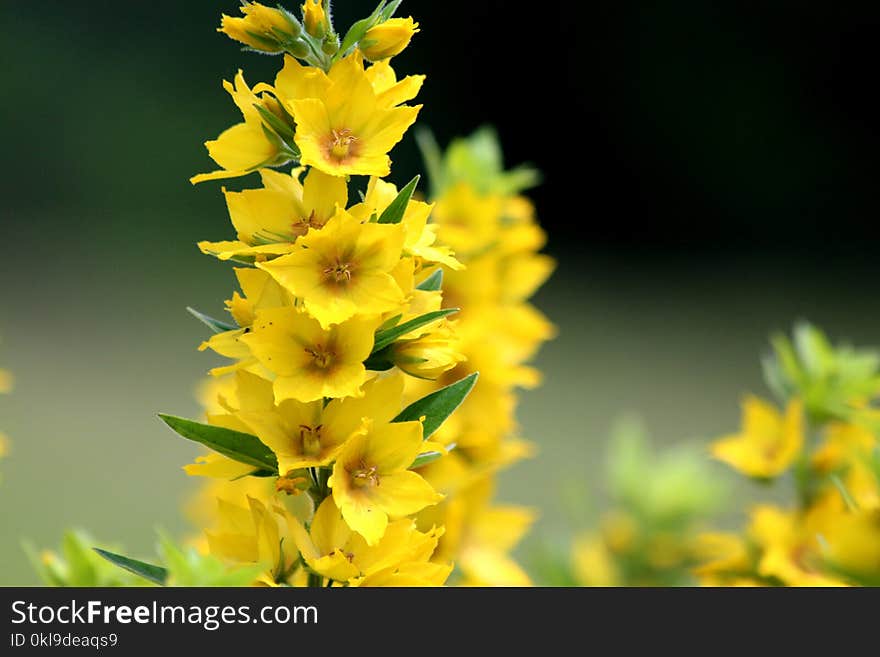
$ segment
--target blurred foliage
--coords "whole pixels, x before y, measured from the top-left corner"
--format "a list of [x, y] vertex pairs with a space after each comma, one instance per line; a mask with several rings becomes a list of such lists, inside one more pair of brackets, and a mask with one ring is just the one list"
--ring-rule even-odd
[[856, 349], [847, 344], [832, 346], [823, 332], [807, 322], [799, 322], [794, 327], [791, 339], [781, 333], [772, 337], [773, 353], [762, 360], [766, 383], [780, 400], [798, 396], [803, 401], [812, 422], [822, 422], [833, 419], [850, 420], [863, 413], [865, 402], [880, 393], [880, 354], [877, 350]]
[[[544, 545], [535, 559], [534, 566], [539, 582], [557, 586], [675, 586], [695, 583], [689, 571], [697, 562], [696, 536], [704, 523], [720, 511], [729, 492], [728, 484], [717, 473], [700, 448], [689, 445], [676, 445], [661, 451], [653, 451], [643, 426], [635, 418], [620, 420], [614, 428], [608, 445], [605, 466], [605, 488], [609, 498], [600, 517], [576, 536], [570, 547]], [[569, 491], [569, 504], [584, 506], [585, 499], [575, 500]], [[576, 505], [572, 513], [580, 513]]]
[[97, 541], [87, 532], [80, 530], [69, 530], [64, 533], [59, 551], [43, 550], [38, 553], [32, 545], [25, 543], [24, 548], [34, 568], [44, 583], [50, 586], [77, 587], [112, 587], [145, 585], [145, 582], [133, 574], [122, 570], [106, 561], [92, 548], [99, 547], [113, 550], [115, 546], [107, 546]]

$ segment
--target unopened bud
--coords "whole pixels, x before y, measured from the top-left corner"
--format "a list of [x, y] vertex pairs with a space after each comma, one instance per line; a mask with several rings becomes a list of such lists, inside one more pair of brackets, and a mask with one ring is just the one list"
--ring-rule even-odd
[[386, 21], [369, 29], [361, 40], [360, 45], [364, 57], [371, 61], [379, 61], [397, 55], [406, 48], [414, 34], [419, 31], [418, 26], [411, 17], [406, 18], [393, 18]]
[[256, 3], [245, 2], [240, 9], [244, 16], [240, 18], [223, 15], [221, 19], [221, 27], [217, 30], [224, 33], [231, 38], [259, 51], [274, 53], [284, 50], [284, 42], [294, 38], [301, 33], [301, 27], [290, 15], [285, 12]]
[[328, 29], [327, 18], [321, 0], [306, 0], [302, 7], [303, 21], [305, 28], [309, 35], [319, 39], [324, 37]]
[[338, 52], [340, 45], [339, 37], [334, 32], [324, 37], [322, 44], [322, 51], [328, 55], [334, 55]]

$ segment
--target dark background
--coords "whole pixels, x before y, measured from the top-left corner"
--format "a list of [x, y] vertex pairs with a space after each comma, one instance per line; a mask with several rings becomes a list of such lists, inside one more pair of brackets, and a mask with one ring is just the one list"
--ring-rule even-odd
[[[546, 385], [522, 397], [523, 434], [541, 446], [539, 458], [503, 476], [502, 498], [538, 506], [543, 517], [532, 539], [565, 540], [572, 524], [549, 477], [588, 490], [601, 489], [602, 444], [612, 419], [629, 410], [640, 413], [660, 443], [710, 439], [736, 426], [738, 397], [747, 389], [763, 393], [758, 362], [768, 334], [803, 316], [859, 344], [880, 344], [876, 283], [878, 223], [875, 163], [878, 150], [876, 74], [879, 9], [866, 3], [636, 2], [573, 3], [435, 2], [408, 0], [399, 15], [414, 15], [423, 28], [394, 66], [401, 74], [426, 72], [419, 124], [433, 129], [441, 143], [491, 121], [498, 127], [510, 165], [530, 161], [545, 173], [545, 183], [532, 193], [560, 268], [535, 301], [560, 326], [560, 336], [541, 353]], [[19, 2], [3, 8], [0, 60], [4, 61], [0, 109], [2, 223], [0, 365], [16, 373], [15, 394], [0, 400], [0, 427], [13, 439], [13, 454], [0, 463], [1, 583], [33, 582], [17, 541], [24, 535], [39, 545], [55, 544], [64, 526], [80, 524], [149, 557], [156, 525], [185, 532], [179, 505], [192, 485], [178, 468], [197, 452], [157, 423], [155, 411], [195, 416], [194, 384], [215, 361], [194, 349], [205, 333], [182, 309], [190, 304], [218, 317], [234, 283], [227, 267], [197, 253], [194, 242], [232, 236], [218, 183], [189, 186], [191, 174], [214, 169], [201, 144], [241, 118], [220, 85], [241, 66], [249, 83], [272, 80], [281, 60], [243, 52], [216, 30], [221, 12], [236, 13], [237, 2]], [[421, 166], [411, 134], [393, 152], [395, 182], [407, 182]], [[370, 2], [338, 0], [335, 20], [342, 29], [371, 10]]]

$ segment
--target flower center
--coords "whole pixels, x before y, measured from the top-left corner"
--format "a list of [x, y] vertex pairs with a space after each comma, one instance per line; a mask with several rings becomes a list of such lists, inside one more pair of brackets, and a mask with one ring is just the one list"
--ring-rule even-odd
[[321, 449], [321, 436], [322, 424], [315, 427], [300, 424], [299, 428], [303, 454], [307, 456], [314, 457], [320, 453]]
[[344, 161], [353, 155], [352, 151], [355, 149], [358, 138], [352, 134], [351, 130], [347, 128], [343, 128], [338, 130], [332, 129], [328, 142], [328, 149], [330, 157], [340, 162]]
[[313, 358], [313, 364], [320, 369], [327, 369], [331, 364], [335, 354], [331, 351], [327, 349], [322, 345], [318, 344], [304, 350]]
[[367, 467], [362, 461], [357, 469], [350, 471], [351, 479], [353, 485], [358, 488], [372, 487], [379, 486], [380, 482], [377, 465]]
[[353, 268], [351, 263], [344, 263], [337, 261], [324, 269], [323, 273], [325, 278], [337, 284], [345, 284], [351, 281]]

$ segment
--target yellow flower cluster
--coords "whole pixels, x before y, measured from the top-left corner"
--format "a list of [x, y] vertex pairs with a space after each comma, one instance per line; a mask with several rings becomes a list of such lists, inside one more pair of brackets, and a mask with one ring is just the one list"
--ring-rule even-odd
[[743, 534], [717, 533], [703, 535], [701, 548], [705, 562], [696, 572], [704, 583], [715, 585], [767, 585], [812, 586], [879, 585], [880, 577], [880, 415], [869, 403], [880, 395], [880, 354], [831, 345], [822, 333], [810, 325], [798, 325], [792, 342], [782, 336], [774, 340], [775, 358], [765, 362], [768, 384], [784, 402], [783, 408], [750, 396], [744, 402], [741, 432], [718, 440], [713, 446], [714, 455], [743, 474], [766, 483], [789, 477], [797, 493], [797, 504], [790, 507], [769, 503], [761, 504], [750, 510], [748, 526]]
[[478, 176], [471, 167], [459, 167], [463, 159], [479, 160], [481, 148], [497, 149], [494, 134], [483, 129], [470, 138], [452, 143], [441, 171], [434, 170], [435, 204], [433, 219], [439, 241], [452, 247], [465, 269], [443, 263], [444, 306], [460, 308], [455, 324], [463, 360], [432, 382], [427, 376], [406, 379], [407, 398], [412, 400], [474, 372], [481, 373], [474, 390], [451, 419], [440, 428], [433, 439], [447, 447], [456, 446], [445, 458], [427, 466], [421, 471], [428, 482], [448, 497], [442, 502], [423, 511], [418, 518], [420, 526], [443, 525], [446, 529], [438, 550], [441, 559], [455, 559], [465, 584], [490, 586], [529, 585], [529, 576], [508, 554], [535, 521], [533, 509], [493, 503], [496, 473], [533, 453], [532, 445], [520, 438], [515, 415], [518, 388], [531, 388], [540, 382], [540, 372], [525, 364], [533, 357], [542, 343], [552, 337], [556, 329], [528, 300], [553, 271], [554, 261], [539, 252], [547, 238], [535, 219], [534, 206], [505, 183], [498, 155], [492, 166], [480, 167]]
[[[193, 517], [208, 530], [198, 546], [230, 564], [261, 566], [256, 585], [442, 585], [458, 561], [470, 581], [496, 583], [491, 571], [506, 570], [500, 583], [521, 583], [526, 578], [504, 554], [529, 525], [531, 512], [489, 505], [492, 472], [529, 452], [523, 443], [507, 438], [513, 430], [514, 385], [535, 385], [537, 373], [521, 364], [552, 331], [548, 322], [524, 301], [549, 273], [552, 264], [534, 253], [544, 240], [525, 198], [483, 195], [459, 186], [433, 204], [413, 198], [418, 178], [400, 189], [382, 178], [390, 173], [389, 152], [415, 120], [421, 106], [407, 105], [419, 92], [424, 76], [398, 78], [388, 59], [406, 46], [418, 26], [409, 19], [393, 19], [385, 2], [340, 39], [321, 3], [306, 0], [301, 16], [245, 2], [242, 18], [224, 17], [220, 30], [257, 50], [286, 53], [274, 83], [248, 87], [241, 72], [225, 86], [245, 119], [205, 145], [220, 170], [194, 177], [193, 182], [258, 173], [262, 187], [224, 192], [236, 239], [199, 243], [202, 252], [233, 263], [240, 290], [225, 303], [234, 325], [193, 312], [216, 332], [201, 347], [229, 359], [203, 388], [207, 425], [162, 416], [175, 431], [214, 449], [185, 468], [188, 474], [212, 478], [190, 505]], [[452, 249], [460, 249], [472, 275]]]

